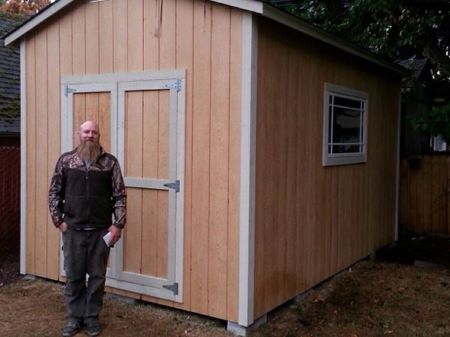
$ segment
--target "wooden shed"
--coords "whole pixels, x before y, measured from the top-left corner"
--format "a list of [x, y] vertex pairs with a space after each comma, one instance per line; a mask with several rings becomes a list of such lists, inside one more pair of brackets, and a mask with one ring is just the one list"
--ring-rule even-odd
[[396, 239], [398, 176], [398, 132], [401, 68], [388, 62], [257, 0], [58, 0], [7, 36], [6, 43], [21, 43], [22, 138], [21, 272], [63, 281], [59, 232], [53, 228], [48, 214], [47, 191], [57, 156], [75, 146], [74, 131], [85, 118], [99, 121], [103, 146], [118, 157], [125, 175], [128, 197], [128, 219], [123, 241], [111, 251], [107, 285], [112, 292], [226, 320], [238, 334], [274, 308]]

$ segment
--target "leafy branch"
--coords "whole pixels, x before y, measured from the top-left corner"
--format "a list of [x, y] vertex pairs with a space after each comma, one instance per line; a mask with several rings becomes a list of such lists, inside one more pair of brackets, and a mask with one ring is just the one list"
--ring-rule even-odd
[[434, 106], [428, 113], [416, 116], [412, 116], [408, 118], [408, 124], [414, 131], [419, 132], [423, 134], [436, 136], [440, 135], [447, 143], [450, 143], [450, 104], [440, 106]]

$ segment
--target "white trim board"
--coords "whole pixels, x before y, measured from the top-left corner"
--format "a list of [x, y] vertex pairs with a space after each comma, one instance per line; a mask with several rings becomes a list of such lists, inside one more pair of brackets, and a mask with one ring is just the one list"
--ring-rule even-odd
[[26, 106], [26, 43], [24, 39], [20, 44], [20, 109], [21, 113], [20, 118], [21, 124], [20, 141], [21, 145], [20, 152], [21, 159], [20, 170], [21, 170], [20, 177], [20, 274], [26, 274], [26, 212], [27, 206], [26, 202], [27, 190], [26, 180], [27, 174], [27, 164], [26, 160], [27, 142], [27, 127], [26, 119], [27, 117]]
[[257, 28], [252, 13], [244, 13], [243, 17], [242, 60], [242, 70], [241, 79], [242, 83], [241, 102], [241, 161], [240, 174], [241, 178], [240, 189], [239, 251], [239, 278], [238, 321], [239, 325], [246, 327], [250, 326], [254, 321], [254, 314], [253, 310], [254, 302], [254, 251], [255, 229], [255, 174], [256, 140], [256, 96]]

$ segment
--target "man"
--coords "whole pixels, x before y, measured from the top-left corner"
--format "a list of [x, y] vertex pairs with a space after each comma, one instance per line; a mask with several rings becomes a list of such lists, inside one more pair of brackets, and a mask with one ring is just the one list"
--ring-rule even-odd
[[[64, 267], [66, 274], [66, 286], [64, 292], [67, 309], [68, 322], [63, 331], [63, 336], [67, 337], [75, 335], [84, 325], [85, 330], [90, 337], [100, 334], [101, 328], [98, 317], [102, 307], [105, 283], [105, 277], [110, 247], [119, 240], [126, 220], [126, 199], [125, 188], [119, 164], [116, 158], [110, 154], [103, 151], [99, 141], [100, 137], [98, 125], [92, 121], [85, 121], [79, 128], [80, 145], [72, 151], [63, 154], [57, 162], [50, 186], [49, 193], [49, 208], [53, 223], [62, 233], [64, 260]], [[109, 231], [111, 240], [108, 246], [103, 238]], [[86, 286], [86, 274], [90, 275]], [[114, 214], [114, 223], [111, 222]]]

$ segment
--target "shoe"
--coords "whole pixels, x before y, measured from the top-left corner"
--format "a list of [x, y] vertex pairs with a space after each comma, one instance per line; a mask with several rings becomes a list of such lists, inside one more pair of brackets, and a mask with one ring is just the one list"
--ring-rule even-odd
[[90, 319], [84, 321], [85, 330], [88, 335], [92, 337], [95, 336], [99, 335], [101, 331], [101, 326], [98, 320], [99, 319]]
[[63, 337], [70, 337], [76, 334], [81, 329], [81, 325], [79, 321], [77, 320], [72, 319], [70, 320], [69, 320], [64, 328], [63, 327], [62, 333]]

